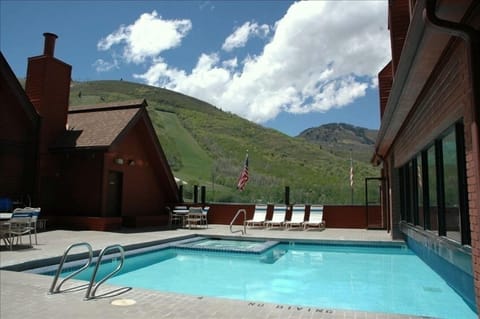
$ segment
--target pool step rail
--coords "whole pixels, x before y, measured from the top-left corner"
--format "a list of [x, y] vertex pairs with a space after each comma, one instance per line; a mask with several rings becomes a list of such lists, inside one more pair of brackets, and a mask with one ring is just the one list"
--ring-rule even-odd
[[[91, 265], [93, 258], [93, 250], [91, 244], [84, 242], [80, 242], [69, 246], [65, 251], [62, 257], [55, 275], [51, 286], [49, 290], [49, 294], [54, 294], [62, 292], [60, 289], [65, 282], [87, 269]], [[121, 270], [123, 266], [125, 258], [125, 253], [123, 247], [120, 245], [116, 244], [105, 247], [100, 253], [97, 259], [95, 267], [88, 285], [84, 300], [94, 299], [96, 291], [99, 287], [102, 284]], [[80, 247], [82, 246], [86, 247], [88, 252], [88, 259], [84, 265], [66, 277], [57, 285], [58, 280], [68, 256], [71, 250], [76, 247]], [[120, 261], [115, 269], [108, 274], [98, 282], [96, 284], [95, 282], [98, 270], [101, 264], [101, 262], [105, 254], [114, 250], [118, 250]], [[83, 288], [86, 285], [82, 285]]]
[[[243, 236], [244, 235], [246, 234], [246, 227], [245, 223], [246, 217], [246, 210], [244, 209], [239, 209], [233, 218], [231, 222], [229, 227], [231, 232], [232, 233], [241, 232]], [[237, 218], [242, 212], [243, 214], [243, 230], [235, 230], [235, 232], [232, 228], [233, 224]]]
[[[93, 258], [93, 251], [92, 247], [89, 243], [83, 242], [70, 245], [65, 251], [53, 280], [52, 284], [49, 290], [49, 294], [55, 294], [61, 292], [60, 289], [63, 284], [68, 280], [75, 276], [86, 269], [90, 266]], [[88, 260], [83, 266], [66, 277], [57, 285], [57, 282], [62, 271], [66, 260], [69, 253], [72, 249], [76, 247], [80, 247], [81, 246], [85, 246], [88, 250]]]
[[[99, 255], [97, 262], [90, 281], [87, 290], [84, 300], [89, 300], [95, 298], [95, 293], [100, 285], [120, 271], [124, 264], [125, 256], [124, 250], [122, 246], [118, 244], [114, 244], [116, 245], [111, 245], [104, 248]], [[103, 257], [106, 253], [111, 250], [115, 250], [115, 249], [119, 251], [120, 255], [120, 261], [115, 269], [107, 275], [101, 280], [97, 283], [95, 283], [96, 276]]]

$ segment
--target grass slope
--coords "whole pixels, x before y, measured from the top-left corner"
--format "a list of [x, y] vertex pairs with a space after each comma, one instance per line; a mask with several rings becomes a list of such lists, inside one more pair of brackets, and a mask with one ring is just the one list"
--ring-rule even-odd
[[[194, 98], [168, 90], [124, 81], [75, 82], [71, 89], [70, 105], [91, 104], [145, 98], [149, 105], [148, 111], [175, 176], [189, 183], [184, 187], [186, 198], [191, 198], [192, 185], [205, 185], [207, 189], [207, 200], [229, 202], [284, 202], [284, 186], [290, 186], [290, 203], [307, 203], [350, 204], [350, 194], [349, 178], [350, 164], [349, 157], [337, 156], [319, 146], [303, 139], [290, 137], [275, 130], [262, 127], [230, 113], [224, 112], [209, 104]], [[361, 205], [364, 201], [364, 177], [379, 176], [379, 172], [368, 163], [355, 160], [354, 202]], [[245, 191], [240, 192], [235, 189], [236, 182], [242, 168], [247, 149], [249, 153], [249, 164], [250, 178]]]

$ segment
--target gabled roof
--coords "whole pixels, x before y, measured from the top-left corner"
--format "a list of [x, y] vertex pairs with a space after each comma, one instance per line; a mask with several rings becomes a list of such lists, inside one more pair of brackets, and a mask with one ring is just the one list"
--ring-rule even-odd
[[[5, 85], [5, 90], [11, 92], [17, 99], [19, 103], [26, 115], [36, 128], [39, 124], [40, 117], [35, 108], [28, 98], [24, 90], [4, 56], [0, 50], [0, 78]], [[7, 114], [2, 114], [2, 117], [5, 121], [9, 118]], [[2, 108], [3, 111], [7, 109]]]
[[50, 147], [54, 149], [109, 148], [115, 141], [127, 128], [147, 105], [145, 100], [130, 101], [117, 103], [109, 103], [86, 106], [76, 106], [70, 108], [67, 121], [67, 131], [55, 141], [54, 145]]

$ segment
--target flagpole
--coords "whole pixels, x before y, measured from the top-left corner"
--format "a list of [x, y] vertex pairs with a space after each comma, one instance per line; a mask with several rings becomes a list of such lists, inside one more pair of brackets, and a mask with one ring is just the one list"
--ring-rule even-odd
[[212, 175], [211, 173], [212, 181], [212, 202], [216, 201], [215, 200], [215, 166], [212, 170]]
[[353, 205], [354, 200], [354, 196], [353, 179], [353, 164], [352, 149], [350, 149], [350, 179], [351, 197], [351, 205]]

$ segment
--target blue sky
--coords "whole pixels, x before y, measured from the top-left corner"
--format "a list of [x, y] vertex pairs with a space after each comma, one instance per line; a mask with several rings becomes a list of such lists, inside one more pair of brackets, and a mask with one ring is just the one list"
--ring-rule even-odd
[[79, 81], [121, 79], [163, 87], [199, 98], [223, 109], [265, 126], [275, 128], [293, 137], [308, 128], [331, 122], [343, 122], [374, 129], [379, 128], [379, 116], [377, 74], [390, 59], [390, 45], [387, 26], [387, 0], [319, 1], [97, 1], [26, 1], [0, 0], [0, 49], [18, 77], [25, 77], [27, 58], [43, 53], [43, 32], [58, 34], [55, 56], [73, 66], [73, 79]]

